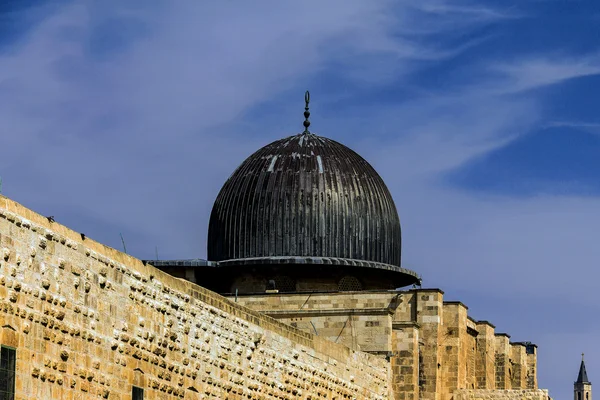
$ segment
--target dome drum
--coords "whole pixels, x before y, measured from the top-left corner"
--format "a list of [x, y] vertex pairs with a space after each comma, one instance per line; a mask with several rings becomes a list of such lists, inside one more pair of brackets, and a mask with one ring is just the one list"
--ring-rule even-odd
[[275, 289], [279, 292], [311, 293], [318, 292], [332, 292], [366, 290], [393, 290], [416, 282], [417, 278], [411, 274], [404, 275], [393, 270], [382, 270], [360, 266], [323, 264], [272, 264], [260, 265], [255, 263], [244, 265], [230, 265], [209, 269], [198, 269], [196, 273], [196, 283], [225, 295], [230, 294], [253, 294], [262, 293], [270, 289]]

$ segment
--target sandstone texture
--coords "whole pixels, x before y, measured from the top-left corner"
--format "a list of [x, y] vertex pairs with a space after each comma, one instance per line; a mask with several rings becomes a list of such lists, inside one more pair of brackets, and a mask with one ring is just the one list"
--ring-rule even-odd
[[498, 333], [490, 322], [471, 319], [464, 303], [446, 301], [440, 289], [386, 290], [324, 293], [259, 293], [226, 298], [188, 281], [184, 272], [179, 279], [139, 260], [87, 238], [0, 195], [0, 344], [17, 349], [16, 399], [131, 399], [133, 385], [144, 390], [144, 399], [340, 399], [461, 400], [549, 400], [548, 392], [537, 388], [537, 347], [530, 343], [511, 342], [508, 334]]
[[[85, 399], [89, 398], [130, 399], [133, 385], [143, 388], [145, 399], [386, 399], [391, 397], [391, 364], [383, 358], [353, 350], [341, 344], [303, 331], [235, 303], [185, 280], [174, 277], [123, 253], [107, 247], [27, 209], [5, 197], [0, 198], [0, 343], [17, 349], [16, 399]], [[403, 340], [409, 346], [417, 346], [408, 333]], [[377, 319], [369, 318], [364, 321], [375, 324]]]
[[[392, 291], [388, 290], [327, 293], [267, 293], [243, 295], [230, 299], [306, 332], [312, 333], [336, 343], [342, 343], [354, 350], [369, 353], [390, 361], [392, 397], [396, 399], [407, 400], [419, 399], [452, 400], [456, 390], [500, 389], [518, 392], [523, 389], [537, 389], [537, 347], [531, 343], [511, 342], [509, 335], [495, 332], [495, 326], [486, 321], [477, 321], [468, 316], [468, 307], [459, 302], [444, 301], [444, 293], [438, 289], [415, 289], [404, 291]], [[501, 392], [493, 390], [490, 395]]]
[[468, 390], [463, 389], [454, 391], [454, 399], [457, 400], [551, 400], [547, 390], [535, 389], [509, 390]]

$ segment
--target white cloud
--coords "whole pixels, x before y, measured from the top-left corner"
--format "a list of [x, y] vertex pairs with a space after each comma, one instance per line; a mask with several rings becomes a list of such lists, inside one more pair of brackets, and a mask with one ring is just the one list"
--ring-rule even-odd
[[[386, 85], [392, 82], [410, 86], [409, 74], [421, 63], [452, 57], [474, 43], [456, 39], [471, 28], [513, 17], [486, 7], [440, 2], [343, 1], [335, 2], [271, 2], [262, 7], [242, 2], [203, 3], [190, 1], [133, 9], [123, 3], [66, 6], [38, 26], [12, 52], [0, 55], [0, 111], [4, 152], [0, 160], [5, 194], [39, 211], [74, 222], [70, 226], [120, 249], [119, 230], [127, 231], [128, 249], [141, 257], [153, 257], [156, 244], [162, 257], [196, 257], [204, 255], [208, 214], [221, 184], [242, 159], [265, 142], [300, 129], [303, 90], [308, 87], [322, 94], [314, 98], [314, 130], [339, 140], [360, 151], [380, 171], [395, 196], [403, 224], [405, 263], [424, 275], [425, 283], [455, 291], [462, 287], [472, 287], [476, 296], [540, 298], [558, 293], [573, 302], [593, 300], [593, 278], [578, 283], [583, 290], [575, 291], [565, 285], [566, 277], [588, 275], [598, 254], [593, 241], [600, 213], [595, 199], [542, 197], [523, 200], [476, 197], [438, 185], [439, 175], [505, 144], [545, 120], [536, 96], [518, 96], [528, 90], [598, 73], [597, 59], [591, 56], [579, 59], [529, 58], [491, 68], [479, 63], [476, 85], [454, 91], [420, 92], [408, 100], [345, 109], [336, 116], [319, 115], [319, 109], [341, 107], [342, 99], [355, 99], [357, 86]], [[314, 77], [325, 72], [348, 83], [345, 91], [326, 93], [329, 88]], [[275, 105], [270, 115], [259, 121], [247, 112], [266, 102]], [[125, 26], [136, 29], [118, 37]]]
[[516, 93], [552, 85], [573, 79], [600, 74], [600, 57], [597, 54], [580, 57], [564, 57], [556, 56], [551, 58], [545, 57], [525, 59], [520, 60], [510, 63], [500, 63], [491, 69], [505, 76], [506, 80], [497, 90], [502, 93]]
[[[46, 193], [50, 202], [69, 204], [100, 219], [117, 221], [126, 228], [155, 235], [155, 241], [172, 243], [174, 251], [189, 257], [204, 252], [201, 240], [191, 242], [180, 230], [180, 221], [194, 213], [206, 214], [222, 180], [236, 163], [258, 145], [268, 130], [253, 138], [218, 128], [238, 120], [249, 108], [309, 80], [316, 73], [334, 65], [342, 66], [351, 84], [368, 78], [371, 84], [399, 78], [415, 61], [451, 55], [453, 50], [438, 50], [415, 33], [420, 24], [417, 12], [408, 8], [391, 9], [391, 2], [344, 1], [285, 4], [271, 1], [269, 10], [246, 3], [207, 5], [194, 2], [180, 2], [178, 7], [139, 8], [121, 3], [108, 7], [97, 4], [65, 6], [38, 25], [16, 49], [0, 57], [1, 82], [0, 115], [5, 129], [11, 133], [5, 145], [13, 150], [3, 159], [6, 193], [33, 199], [38, 192]], [[404, 31], [412, 34], [397, 34], [398, 20]], [[229, 149], [226, 157], [212, 149]], [[179, 204], [176, 210], [164, 205]], [[137, 207], [141, 199], [147, 207]]]
[[600, 123], [583, 121], [556, 120], [558, 121], [549, 121], [544, 125], [549, 128], [560, 127], [574, 128], [588, 132], [596, 134], [600, 133]]
[[[427, 180], [449, 171], [474, 158], [487, 153], [526, 133], [539, 121], [540, 113], [538, 104], [530, 99], [506, 99], [470, 94], [464, 95], [421, 99], [377, 112], [373, 115], [362, 115], [371, 127], [387, 131], [396, 131], [398, 136], [393, 142], [369, 144], [367, 138], [359, 145], [378, 155], [374, 158], [381, 164], [379, 169], [386, 170], [396, 169], [403, 171], [400, 178], [418, 181]], [[382, 155], [388, 163], [381, 161]]]

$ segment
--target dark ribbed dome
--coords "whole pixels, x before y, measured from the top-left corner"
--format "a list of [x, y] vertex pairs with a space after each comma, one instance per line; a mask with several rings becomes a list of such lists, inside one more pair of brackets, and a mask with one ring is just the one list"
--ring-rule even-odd
[[223, 265], [276, 264], [299, 264], [316, 263], [373, 267], [407, 273], [416, 277], [415, 273], [400, 268], [401, 254], [401, 232], [398, 214], [389, 191], [381, 178], [368, 162], [352, 150], [335, 141], [309, 133], [303, 133], [273, 142], [254, 153], [241, 164], [224, 185], [215, 202], [210, 219], [208, 239], [208, 259]]

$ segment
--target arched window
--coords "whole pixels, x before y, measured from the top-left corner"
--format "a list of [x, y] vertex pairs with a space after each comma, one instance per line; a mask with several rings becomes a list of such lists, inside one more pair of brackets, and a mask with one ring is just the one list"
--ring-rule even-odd
[[586, 400], [589, 400], [589, 392], [586, 392]]
[[577, 395], [578, 400], [582, 400], [581, 392], [578, 392]]

